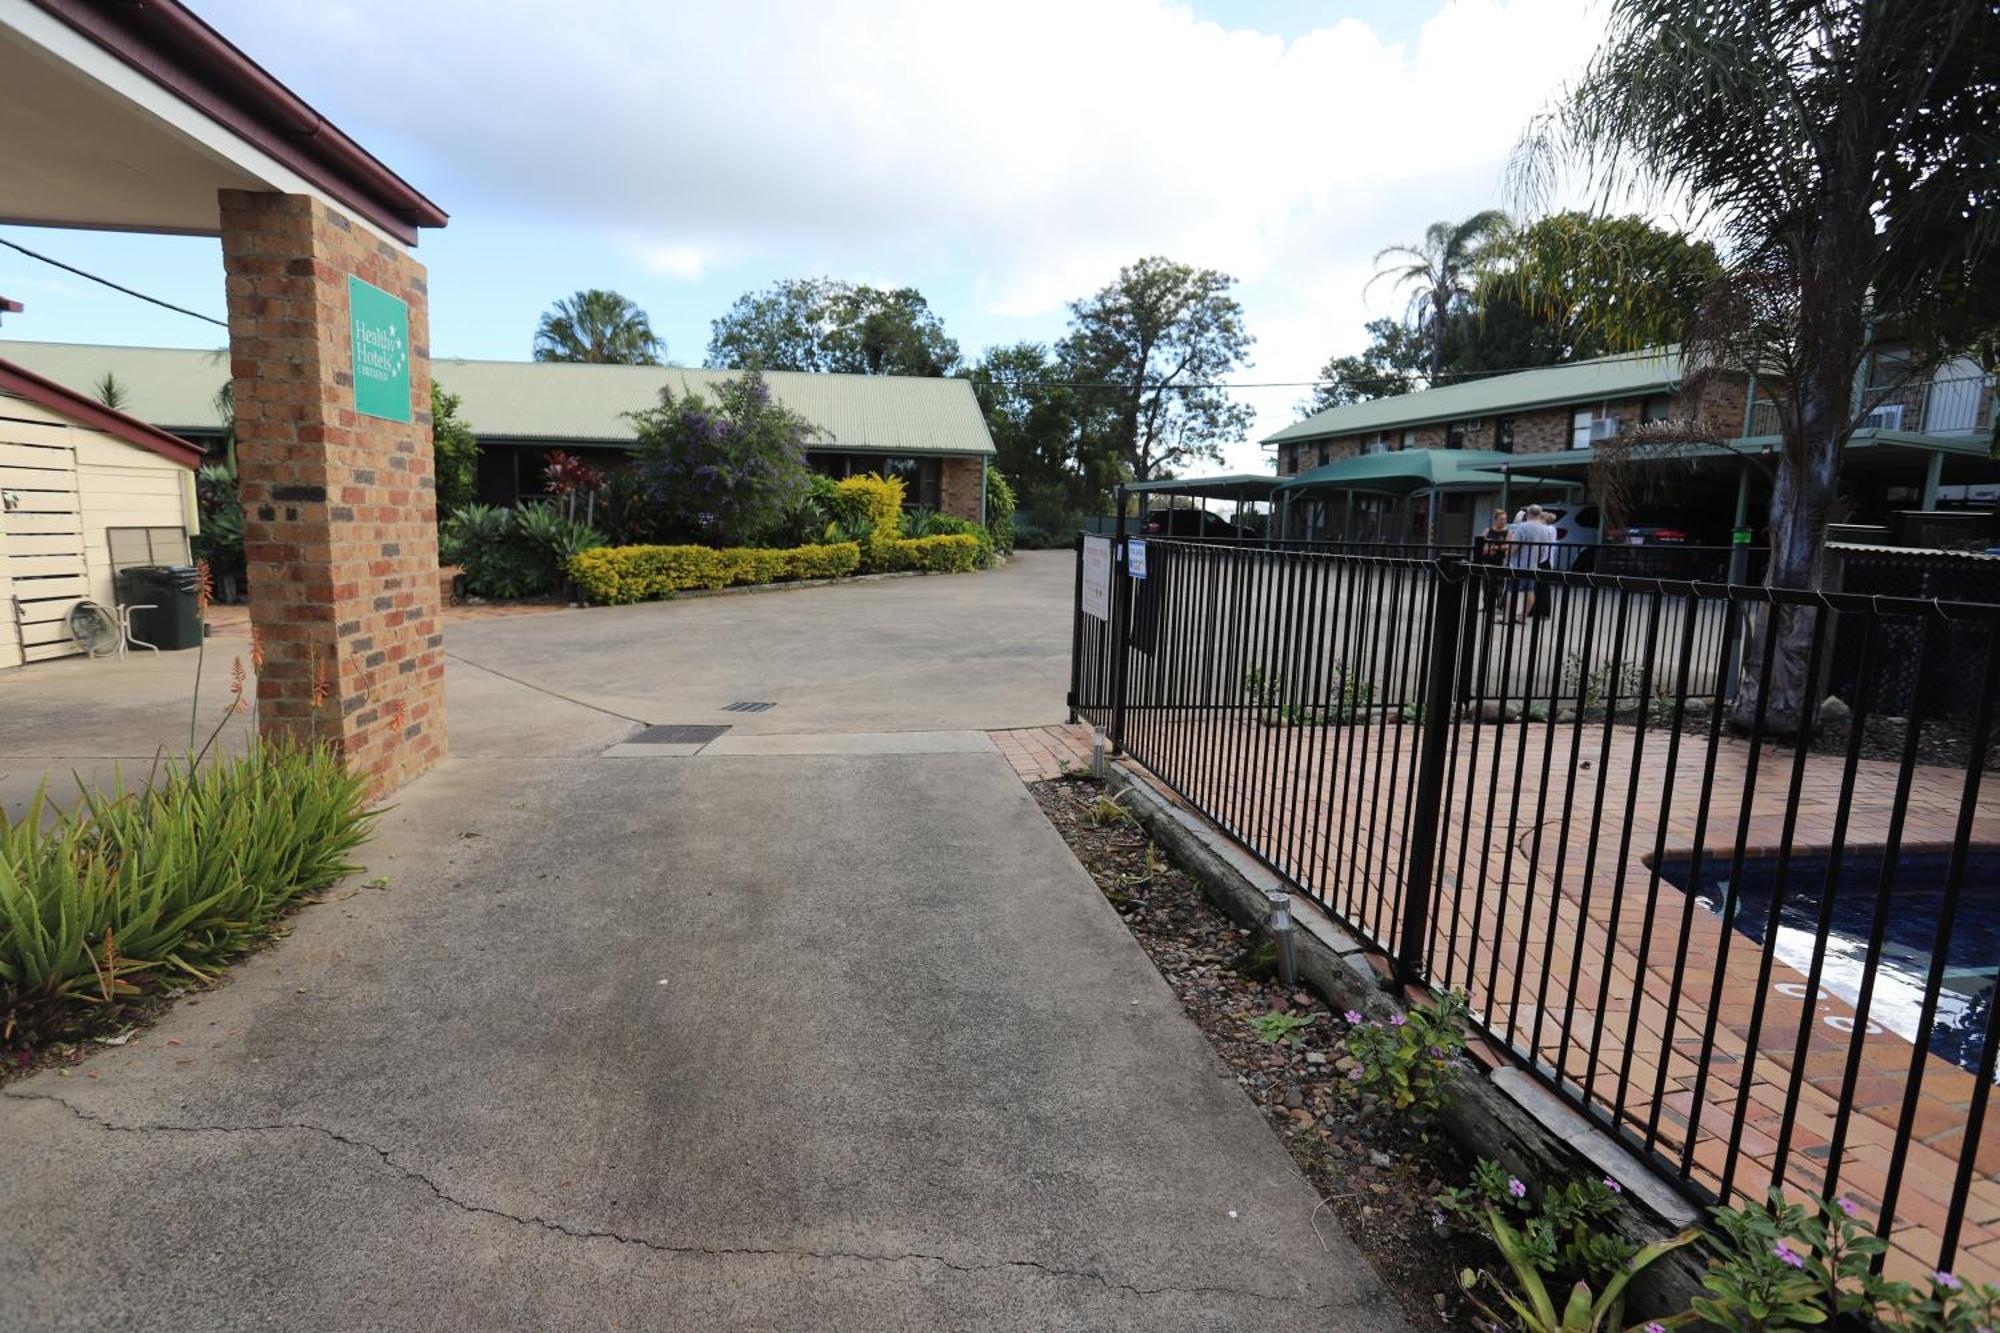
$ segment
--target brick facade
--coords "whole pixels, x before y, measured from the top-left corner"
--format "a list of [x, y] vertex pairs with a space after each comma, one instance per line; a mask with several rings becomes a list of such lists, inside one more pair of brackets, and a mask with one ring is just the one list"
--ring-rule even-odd
[[[1645, 396], [1607, 400], [1594, 400], [1487, 415], [1479, 419], [1478, 429], [1461, 429], [1461, 448], [1487, 451], [1498, 448], [1497, 424], [1512, 421], [1512, 452], [1524, 454], [1556, 452], [1573, 448], [1574, 412], [1588, 408], [1595, 416], [1617, 418], [1622, 433], [1644, 421]], [[1361, 453], [1370, 442], [1386, 437], [1390, 448], [1438, 449], [1447, 447], [1447, 435], [1455, 423], [1434, 422], [1426, 424], [1281, 445], [1277, 459], [1280, 475], [1291, 476], [1320, 465], [1323, 445], [1327, 461], [1335, 461]], [[1673, 418], [1686, 414], [1698, 416], [1714, 439], [1727, 440], [1743, 434], [1743, 414], [1747, 383], [1742, 376], [1718, 375], [1705, 378], [1691, 408], [1682, 394], [1673, 394], [1665, 412]]]
[[983, 522], [983, 484], [985, 461], [983, 457], [963, 456], [949, 456], [941, 459], [940, 494], [939, 512], [975, 522]]
[[[430, 416], [427, 299], [424, 269], [407, 253], [311, 197], [227, 190], [219, 193], [252, 624], [264, 654], [258, 684], [259, 718], [265, 734], [324, 739], [381, 795], [429, 768], [447, 752]], [[392, 294], [408, 304], [412, 422], [400, 424], [355, 412], [347, 286], [350, 274]]]

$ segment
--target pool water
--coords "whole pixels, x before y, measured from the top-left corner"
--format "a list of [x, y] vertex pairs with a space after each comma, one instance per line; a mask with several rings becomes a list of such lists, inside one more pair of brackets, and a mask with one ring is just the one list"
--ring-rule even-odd
[[[1974, 847], [1968, 853], [1930, 1044], [1933, 1053], [1976, 1072], [2000, 963], [2000, 848]], [[1942, 851], [1900, 854], [1893, 873], [1885, 937], [1869, 1014], [1870, 1024], [1915, 1042], [1945, 894], [1950, 854]], [[1865, 969], [1869, 934], [1885, 860], [1881, 850], [1856, 850], [1841, 857], [1822, 974], [1822, 989], [1851, 1005], [1857, 1004]], [[1774, 955], [1802, 975], [1810, 973], [1822, 898], [1828, 890], [1829, 857], [1797, 854], [1788, 861]], [[1734, 922], [1737, 931], [1763, 944], [1778, 871], [1778, 857], [1747, 857], [1742, 865]], [[1661, 877], [1692, 894], [1705, 908], [1720, 915], [1726, 901], [1731, 857], [1703, 857], [1697, 884], [1689, 885], [1691, 862], [1685, 858], [1662, 862]], [[1822, 1019], [1842, 1031], [1852, 1030], [1846, 1019]]]

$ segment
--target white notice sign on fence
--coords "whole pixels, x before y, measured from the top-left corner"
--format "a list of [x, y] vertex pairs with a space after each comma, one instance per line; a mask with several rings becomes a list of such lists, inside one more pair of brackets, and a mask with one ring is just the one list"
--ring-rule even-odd
[[1112, 565], [1112, 541], [1109, 537], [1088, 536], [1084, 537], [1082, 577], [1082, 609], [1088, 614], [1106, 622], [1110, 619], [1110, 592]]

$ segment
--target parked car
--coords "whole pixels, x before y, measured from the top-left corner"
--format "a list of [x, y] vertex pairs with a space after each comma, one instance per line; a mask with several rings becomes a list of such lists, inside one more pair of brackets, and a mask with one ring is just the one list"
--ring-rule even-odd
[[1555, 569], [1587, 571], [1595, 567], [1596, 549], [1601, 540], [1601, 510], [1597, 505], [1587, 504], [1579, 506], [1542, 504], [1542, 510], [1555, 527], [1557, 548], [1551, 556]]
[[1176, 508], [1150, 511], [1143, 520], [1142, 531], [1149, 536], [1239, 539], [1249, 535], [1245, 529], [1204, 509]]
[[1722, 546], [1704, 543], [1678, 514], [1654, 514], [1643, 521], [1608, 530], [1606, 557], [1601, 567], [1608, 572], [1680, 579], [1712, 580], [1720, 578], [1727, 565], [1727, 552]]

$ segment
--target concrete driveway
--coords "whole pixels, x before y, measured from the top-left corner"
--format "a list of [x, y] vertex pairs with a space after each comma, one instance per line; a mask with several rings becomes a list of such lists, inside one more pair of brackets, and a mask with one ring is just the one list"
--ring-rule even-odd
[[[1397, 1329], [1402, 1322], [1364, 1262], [1325, 1220], [1313, 1231], [1314, 1195], [996, 750], [964, 740], [984, 728], [1060, 719], [1070, 563], [1060, 552], [979, 577], [912, 580], [455, 626], [449, 633], [453, 759], [397, 796], [346, 895], [303, 913], [292, 936], [124, 1047], [107, 1049], [68, 1077], [38, 1076], [0, 1094], [0, 1328], [401, 1329]], [[725, 721], [768, 751], [604, 755], [644, 723]], [[767, 714], [716, 713], [735, 698], [777, 702]]]

